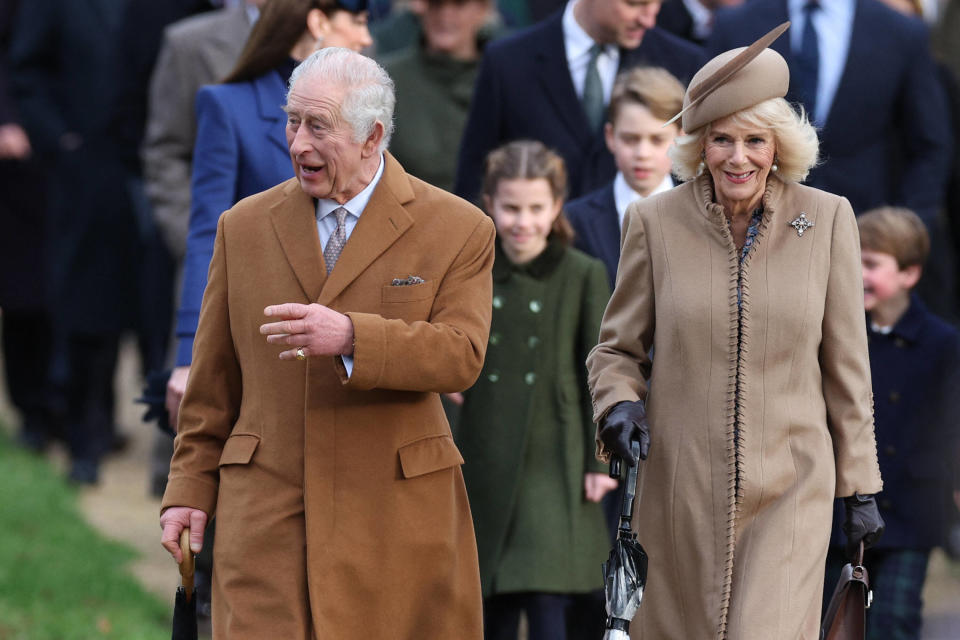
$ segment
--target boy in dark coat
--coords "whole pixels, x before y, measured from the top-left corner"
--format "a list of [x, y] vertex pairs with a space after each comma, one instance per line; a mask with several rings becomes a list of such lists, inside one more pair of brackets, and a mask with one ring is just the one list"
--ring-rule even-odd
[[[870, 573], [875, 605], [868, 613], [868, 640], [920, 638], [923, 588], [930, 551], [942, 543], [950, 508], [950, 452], [956, 451], [957, 429], [956, 395], [960, 357], [960, 335], [956, 329], [932, 314], [912, 291], [920, 278], [929, 250], [929, 236], [920, 218], [907, 209], [884, 207], [863, 214], [858, 220], [860, 234], [878, 455], [884, 488], [877, 501], [887, 528], [883, 538], [866, 553], [865, 563]], [[827, 561], [826, 590], [833, 590], [845, 559], [841, 546], [832, 546]], [[839, 512], [835, 517], [832, 543], [840, 545]]]

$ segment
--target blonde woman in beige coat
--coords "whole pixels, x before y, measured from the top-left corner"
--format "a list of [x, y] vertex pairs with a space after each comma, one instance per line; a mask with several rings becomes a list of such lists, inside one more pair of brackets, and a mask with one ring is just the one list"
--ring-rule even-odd
[[643, 462], [635, 525], [650, 558], [648, 588], [631, 629], [631, 638], [647, 640], [691, 639], [780, 640], [818, 638], [824, 570], [834, 496], [849, 497], [846, 529], [851, 543], [871, 543], [883, 530], [872, 496], [882, 488], [875, 447], [857, 226], [849, 203], [843, 198], [797, 184], [817, 159], [816, 131], [784, 99], [790, 79], [784, 59], [766, 46], [785, 29], [784, 25], [750, 47], [727, 52], [708, 62], [692, 80], [681, 114], [684, 132], [673, 154], [675, 172], [689, 182], [628, 209], [615, 291], [604, 315], [599, 343], [587, 359], [600, 459], [619, 455], [633, 465], [628, 442], [639, 438]]

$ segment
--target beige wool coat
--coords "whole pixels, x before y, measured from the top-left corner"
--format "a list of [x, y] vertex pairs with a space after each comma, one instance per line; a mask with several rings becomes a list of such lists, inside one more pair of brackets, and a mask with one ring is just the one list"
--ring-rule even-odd
[[[325, 273], [312, 199], [292, 180], [244, 200], [221, 217], [163, 507], [188, 505], [218, 517], [214, 555], [213, 627], [215, 639], [419, 640], [456, 638], [481, 640], [481, 597], [476, 544], [460, 466], [463, 461], [453, 441], [437, 394], [469, 388], [481, 370], [490, 324], [494, 229], [491, 221], [472, 205], [410, 176], [388, 153], [384, 172], [330, 276]], [[278, 360], [282, 346], [268, 344], [258, 330], [269, 304], [315, 301], [348, 314], [355, 328], [354, 368], [349, 379], [339, 357], [311, 357], [303, 362]], [[393, 278], [422, 277], [422, 285], [392, 286]]]
[[[738, 255], [721, 208], [712, 202], [712, 179], [705, 175], [661, 195], [632, 205], [625, 218], [616, 288], [604, 316], [599, 343], [588, 358], [589, 380], [597, 422], [618, 401], [646, 400], [652, 440], [648, 460], [643, 462], [635, 525], [650, 560], [647, 591], [630, 633], [637, 640], [785, 640], [818, 638], [824, 569], [834, 497], [881, 490], [873, 428], [871, 388], [864, 318], [858, 233], [853, 213], [846, 199], [770, 176], [764, 198], [764, 211], [758, 236], [743, 266], [741, 348], [738, 355]], [[790, 223], [803, 213], [814, 225], [800, 235]], [[598, 439], [598, 456], [609, 457]]]

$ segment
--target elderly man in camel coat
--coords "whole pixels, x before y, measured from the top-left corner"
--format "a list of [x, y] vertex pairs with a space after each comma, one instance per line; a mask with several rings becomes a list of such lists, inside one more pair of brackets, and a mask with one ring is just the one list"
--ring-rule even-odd
[[355, 639], [481, 639], [481, 600], [475, 539], [460, 467], [463, 461], [451, 437], [437, 393], [467, 389], [479, 374], [489, 331], [494, 229], [488, 218], [469, 204], [408, 175], [385, 150], [390, 134], [394, 101], [392, 81], [375, 62], [343, 49], [330, 48], [314, 53], [292, 76], [287, 105], [287, 137], [297, 178], [242, 201], [221, 217], [197, 334], [162, 517], [164, 546], [179, 560], [177, 539], [183, 526], [191, 526], [191, 545], [196, 551], [206, 519], [216, 513], [218, 522], [214, 562], [213, 625], [214, 638]]

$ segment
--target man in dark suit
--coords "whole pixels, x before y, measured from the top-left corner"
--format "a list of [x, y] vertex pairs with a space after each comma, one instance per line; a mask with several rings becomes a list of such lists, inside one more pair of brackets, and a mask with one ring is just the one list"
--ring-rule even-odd
[[460, 150], [455, 193], [472, 200], [478, 196], [485, 158], [491, 150], [508, 141], [522, 138], [537, 139], [557, 151], [566, 160], [571, 198], [593, 190], [613, 179], [616, 169], [602, 136], [603, 115], [617, 72], [642, 64], [664, 67], [686, 83], [701, 65], [700, 49], [654, 26], [661, 2], [649, 0], [572, 0], [565, 9], [536, 25], [488, 46], [481, 64], [473, 100]]
[[672, 33], [701, 46], [705, 44], [712, 30], [714, 12], [718, 7], [742, 5], [743, 0], [665, 0], [657, 20], [658, 26]]
[[[857, 213], [884, 204], [899, 204], [914, 210], [934, 232], [937, 214], [944, 197], [952, 143], [946, 97], [930, 54], [927, 29], [919, 20], [906, 17], [874, 0], [822, 0], [816, 9], [805, 10], [805, 0], [752, 0], [740, 7], [718, 11], [706, 52], [710, 55], [748, 44], [783, 21], [793, 21], [788, 37], [780, 38], [771, 46], [786, 58], [792, 75], [788, 101], [803, 101], [820, 131], [822, 164], [811, 172], [806, 184], [847, 197]], [[803, 41], [816, 43], [811, 57]], [[808, 14], [814, 32], [804, 33]]]
[[49, 180], [46, 194], [49, 199], [50, 286], [57, 362], [54, 377], [67, 402], [67, 431], [72, 457], [71, 479], [82, 484], [97, 481], [99, 459], [114, 446], [113, 381], [120, 333], [134, 326], [141, 238], [125, 186], [125, 172], [108, 127], [111, 103], [117, 84], [117, 45], [125, 2], [110, 0], [33, 0], [21, 3], [10, 46], [11, 86], [24, 127]]

